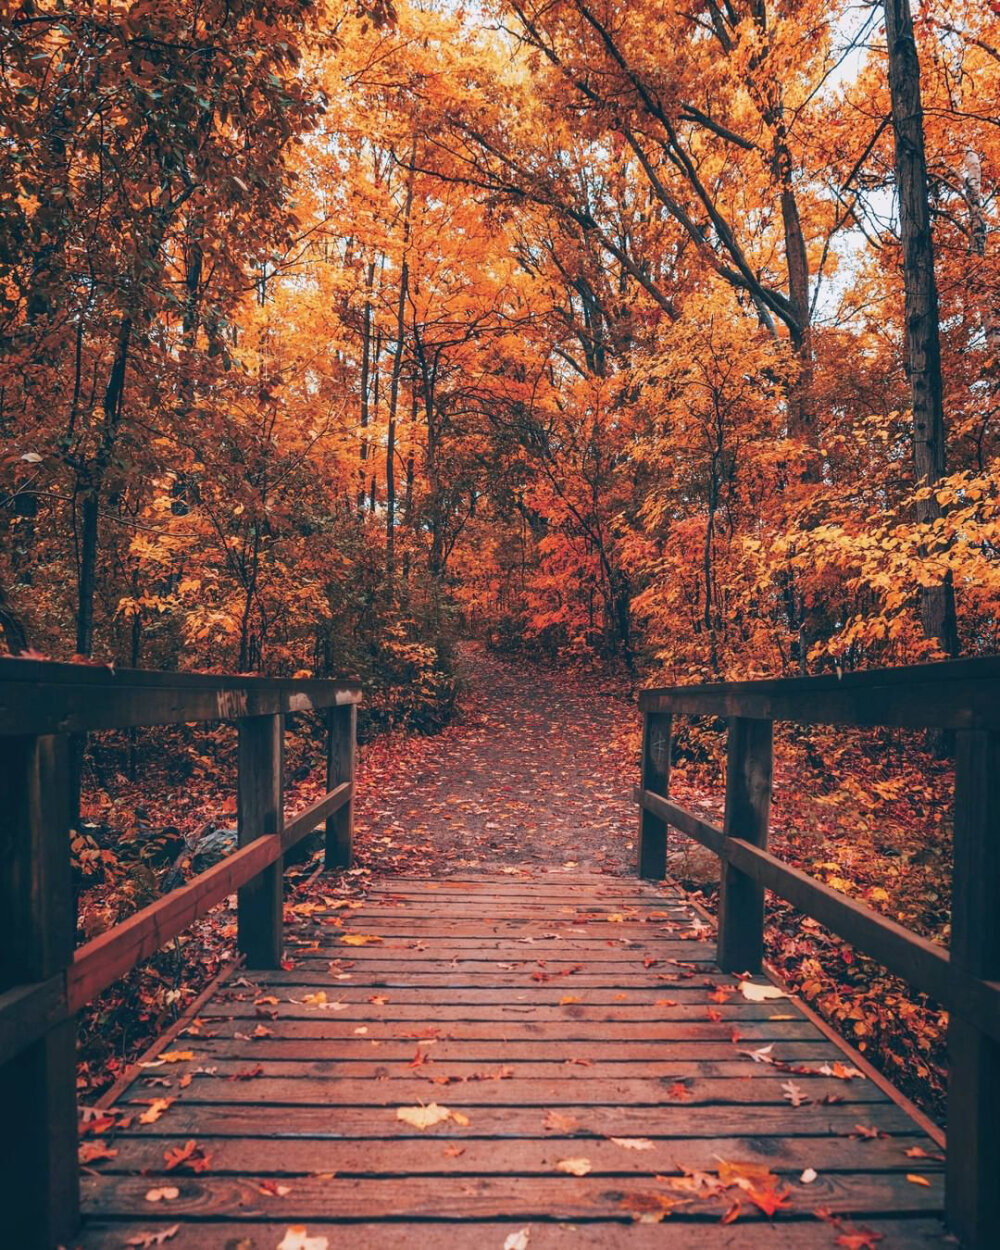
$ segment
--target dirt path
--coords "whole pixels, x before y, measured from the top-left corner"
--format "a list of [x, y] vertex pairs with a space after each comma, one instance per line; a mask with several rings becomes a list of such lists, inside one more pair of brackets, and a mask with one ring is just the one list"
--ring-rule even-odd
[[390, 737], [375, 742], [362, 753], [358, 809], [358, 846], [363, 859], [377, 861], [381, 869], [396, 858], [401, 868], [440, 875], [479, 867], [491, 871], [573, 863], [587, 870], [623, 874], [634, 871], [636, 812], [628, 797], [638, 769], [632, 760], [638, 746], [637, 712], [609, 678], [543, 670], [503, 660], [472, 643], [463, 645], [460, 662], [467, 685], [457, 722], [434, 738]]

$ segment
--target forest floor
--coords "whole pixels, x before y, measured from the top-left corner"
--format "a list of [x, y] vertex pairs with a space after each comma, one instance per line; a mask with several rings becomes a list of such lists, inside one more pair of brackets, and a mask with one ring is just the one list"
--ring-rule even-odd
[[434, 737], [389, 734], [363, 750], [356, 817], [359, 850], [365, 862], [379, 863], [384, 871], [400, 855], [408, 871], [445, 876], [475, 868], [527, 875], [539, 865], [557, 865], [620, 874], [633, 870], [638, 817], [629, 795], [635, 780], [630, 762], [636, 743], [636, 710], [627, 693], [606, 676], [503, 660], [474, 642], [459, 647], [459, 666], [463, 687], [457, 720]]
[[[455, 720], [433, 737], [400, 730], [383, 734], [361, 748], [356, 803], [356, 866], [338, 879], [318, 874], [317, 862], [299, 864], [287, 873], [290, 912], [319, 894], [362, 895], [373, 877], [466, 874], [477, 869], [525, 878], [554, 867], [627, 876], [635, 871], [638, 814], [629, 797], [638, 775], [640, 719], [625, 682], [601, 672], [545, 667], [496, 656], [477, 643], [459, 647], [462, 691]], [[860, 735], [782, 732], [777, 741], [771, 847], [795, 865], [932, 938], [947, 938], [949, 859], [949, 770], [911, 742]], [[780, 975], [923, 1108], [940, 1120], [943, 1113], [946, 1015], [817, 924], [769, 896], [767, 955]], [[99, 1094], [187, 1006], [232, 953], [236, 919], [230, 901], [93, 1005], [81, 1023], [81, 1093]], [[110, 847], [123, 811], [141, 801], [144, 818], [153, 826], [168, 820], [194, 846], [199, 828], [233, 821], [232, 778], [205, 758], [205, 783], [162, 795], [149, 781], [118, 789], [110, 816], [107, 796], [90, 804], [103, 818]], [[725, 784], [722, 725], [692, 725], [680, 729], [671, 781], [672, 798], [720, 824]], [[697, 901], [714, 911], [718, 877], [717, 860], [674, 831], [670, 834], [670, 869]], [[120, 886], [85, 891], [81, 904], [81, 930], [112, 909], [103, 926], [123, 918]], [[298, 809], [320, 795], [323, 777], [299, 762], [287, 806]], [[187, 875], [206, 865], [184, 865]]]

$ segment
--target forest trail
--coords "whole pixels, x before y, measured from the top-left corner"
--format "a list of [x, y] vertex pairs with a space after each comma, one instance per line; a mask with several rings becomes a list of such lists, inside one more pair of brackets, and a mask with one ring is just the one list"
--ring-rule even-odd
[[[406, 738], [404, 758], [386, 773], [382, 768], [389, 743], [377, 742], [362, 752], [357, 818], [359, 846], [383, 859], [387, 839], [406, 852], [408, 870], [440, 875], [479, 869], [512, 874], [541, 866], [564, 865], [619, 875], [634, 873], [636, 812], [629, 798], [637, 774], [638, 715], [634, 705], [610, 676], [543, 668], [498, 657], [475, 641], [460, 645], [459, 664], [465, 687], [457, 720], [434, 738]], [[371, 772], [378, 772], [378, 785], [365, 784]]]

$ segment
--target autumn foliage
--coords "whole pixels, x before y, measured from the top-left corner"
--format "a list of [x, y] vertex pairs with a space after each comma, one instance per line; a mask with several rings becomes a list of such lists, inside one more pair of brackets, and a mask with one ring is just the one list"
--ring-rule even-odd
[[[6, 0], [0, 3], [0, 622], [7, 651], [153, 667], [297, 674], [359, 673], [367, 687], [366, 733], [400, 723], [431, 731], [448, 721], [456, 693], [450, 648], [460, 634], [561, 662], [617, 664], [637, 678], [668, 683], [854, 668], [997, 651], [1000, 592], [998, 466], [1000, 16], [995, 6], [929, 0], [916, 17], [939, 319], [945, 429], [936, 471], [921, 476], [908, 373], [900, 224], [882, 10], [826, 1], [485, 0], [480, 4], [318, 0]], [[794, 744], [808, 766], [846, 786], [835, 741]], [[696, 766], [716, 759], [707, 732], [695, 727], [681, 744]], [[953, 609], [953, 629], [928, 626], [931, 595]]]

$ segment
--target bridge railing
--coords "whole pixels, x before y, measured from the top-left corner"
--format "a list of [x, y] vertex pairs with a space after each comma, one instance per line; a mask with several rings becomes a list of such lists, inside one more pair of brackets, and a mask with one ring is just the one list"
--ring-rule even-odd
[[[362, 689], [356, 680], [299, 680], [134, 671], [4, 658], [0, 662], [0, 1094], [6, 1150], [0, 1177], [0, 1209], [11, 1246], [48, 1248], [70, 1240], [79, 1220], [76, 1085], [75, 1014], [89, 1001], [236, 890], [238, 948], [251, 968], [278, 968], [282, 952], [283, 856], [305, 836], [325, 824], [325, 866], [349, 866], [352, 860], [356, 719]], [[234, 719], [238, 725], [237, 851], [77, 949], [70, 859], [71, 737], [90, 731]], [[285, 818], [282, 788], [284, 722], [286, 714], [319, 709], [327, 718], [327, 794], [292, 819]]]
[[[819, 677], [649, 689], [639, 695], [644, 724], [640, 785], [633, 794], [641, 809], [638, 855], [640, 876], [660, 878], [666, 874], [667, 826], [674, 827], [715, 853], [721, 861], [717, 962], [728, 972], [759, 971], [763, 957], [765, 890], [770, 890], [942, 1004], [949, 1010], [948, 1144], [946, 1170], [946, 1204], [948, 1225], [970, 1249], [996, 1244], [996, 1190], [1000, 1175], [1000, 659], [987, 658]], [[767, 850], [772, 778], [772, 722], [844, 726], [895, 727], [953, 731], [956, 751], [951, 941], [949, 951], [783, 862]], [[672, 802], [668, 798], [673, 717], [724, 717], [728, 722], [725, 810], [721, 829]]]

